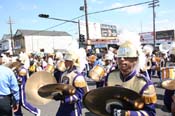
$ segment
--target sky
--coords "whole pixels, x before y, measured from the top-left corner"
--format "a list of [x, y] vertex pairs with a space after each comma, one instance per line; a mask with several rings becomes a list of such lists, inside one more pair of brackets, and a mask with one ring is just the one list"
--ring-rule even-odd
[[[64, 24], [61, 24], [65, 22], [55, 20], [47, 19], [38, 17], [39, 14], [48, 14], [50, 17], [62, 19], [71, 20], [79, 16], [84, 15], [84, 11], [80, 11], [79, 8], [84, 5], [84, 0], [0, 0], [0, 15], [1, 13], [0, 21], [0, 38], [2, 38], [4, 34], [10, 34], [9, 18], [11, 18], [12, 24], [12, 33], [14, 34], [17, 29], [36, 30], [60, 31], [65, 31], [69, 33], [74, 36], [76, 36], [78, 32], [77, 24], [68, 22]], [[152, 8], [149, 8], [149, 4], [145, 4], [132, 7], [119, 9], [88, 15], [88, 21], [93, 22], [112, 25], [116, 25], [118, 31], [124, 30], [124, 29], [138, 33], [143, 32], [149, 32], [153, 31], [153, 17]], [[168, 30], [175, 29], [175, 10], [174, 3], [175, 5], [175, 0], [159, 0], [159, 6], [155, 7], [156, 16], [155, 21], [156, 31], [164, 30]], [[98, 11], [108, 10], [108, 9], [131, 5], [141, 3], [147, 2], [150, 0], [87, 0], [87, 6], [88, 13], [92, 13]], [[84, 16], [75, 20], [75, 21], [80, 20], [85, 20]]]

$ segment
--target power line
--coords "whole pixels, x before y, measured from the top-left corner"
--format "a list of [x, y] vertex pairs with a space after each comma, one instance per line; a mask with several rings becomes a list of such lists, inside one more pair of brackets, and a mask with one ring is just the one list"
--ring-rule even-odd
[[[141, 3], [132, 4], [132, 5], [126, 5], [127, 6], [115, 7], [116, 8], [106, 9], [106, 10], [96, 11], [96, 12], [91, 12], [91, 13], [89, 13], [87, 15], [99, 14], [98, 13], [108, 12], [108, 11], [117, 10], [118, 9], [128, 8], [128, 7], [139, 6], [139, 5], [148, 4], [148, 3], [152, 3], [152, 1], [141, 2]], [[39, 32], [46, 31], [50, 29], [63, 25], [63, 24], [68, 23], [65, 21], [65, 22], [53, 26], [40, 31]], [[85, 15], [82, 15], [74, 18], [69, 21], [74, 21], [75, 19], [78, 19], [85, 16]], [[31, 35], [36, 34], [36, 33], [34, 33]], [[37, 33], [38, 33], [38, 32]]]
[[97, 13], [101, 13], [114, 10], [126, 8], [140, 5], [151, 3], [153, 1], [148, 1], [146, 2], [138, 3], [130, 5], [118, 7], [104, 10], [94, 12], [90, 13], [88, 13], [88, 15], [97, 14]]

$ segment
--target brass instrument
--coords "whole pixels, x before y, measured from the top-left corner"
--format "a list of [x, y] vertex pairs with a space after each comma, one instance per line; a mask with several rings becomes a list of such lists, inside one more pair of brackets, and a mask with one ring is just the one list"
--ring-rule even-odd
[[149, 55], [147, 56], [151, 56], [151, 55], [154, 49], [152, 45], [147, 45], [143, 46], [142, 50], [143, 48], [143, 54], [144, 52], [146, 56]]
[[167, 43], [163, 43], [159, 45], [159, 51], [164, 54], [165, 54], [170, 50], [171, 46], [171, 45]]
[[169, 51], [169, 53], [175, 55], [175, 43], [174, 41], [171, 45], [171, 47]]
[[153, 49], [154, 49], [152, 45], [147, 45], [143, 46], [143, 53], [144, 53], [146, 57], [146, 61], [145, 65], [144, 70], [148, 70], [151, 69], [152, 65], [151, 54], [152, 56]]
[[149, 57], [146, 59], [146, 63], [145, 68], [147, 70], [151, 69], [152, 65], [151, 57]]

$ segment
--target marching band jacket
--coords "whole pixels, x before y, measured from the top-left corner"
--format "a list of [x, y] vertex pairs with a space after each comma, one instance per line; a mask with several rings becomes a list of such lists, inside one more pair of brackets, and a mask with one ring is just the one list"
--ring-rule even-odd
[[139, 74], [141, 75], [136, 74], [136, 71], [131, 72], [128, 76], [124, 78], [121, 73], [117, 70], [116, 70], [109, 74], [107, 82], [107, 86], [121, 86], [128, 89], [132, 90], [138, 93], [142, 96], [143, 99], [145, 104], [143, 109], [142, 110], [134, 111], [130, 111], [130, 115], [133, 116], [155, 116], [156, 114], [155, 108], [155, 104], [157, 100], [156, 92], [153, 83], [148, 79], [149, 78], [144, 76], [146, 75]]
[[14, 112], [15, 116], [23, 116], [22, 109], [21, 107], [25, 108], [27, 110], [33, 114], [37, 115], [38, 113], [39, 115], [39, 109], [34, 106], [28, 102], [26, 97], [25, 86], [27, 81], [28, 71], [24, 66], [22, 66], [18, 69], [17, 73], [18, 72], [16, 76], [17, 76], [18, 84], [19, 84], [20, 96], [20, 105], [18, 111]]
[[61, 103], [57, 113], [56, 116], [82, 116], [82, 101], [84, 94], [88, 91], [87, 86], [87, 84], [82, 73], [77, 72], [75, 68], [74, 70], [70, 71], [68, 71], [64, 72], [61, 78], [62, 83], [67, 84], [69, 84], [75, 87], [76, 89], [76, 91], [74, 95], [66, 95], [64, 100], [61, 100]]

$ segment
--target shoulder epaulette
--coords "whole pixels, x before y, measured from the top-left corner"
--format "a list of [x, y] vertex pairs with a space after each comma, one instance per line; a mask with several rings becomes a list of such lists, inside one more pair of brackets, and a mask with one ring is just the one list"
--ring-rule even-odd
[[154, 85], [149, 85], [148, 87], [143, 93], [142, 97], [145, 103], [145, 104], [156, 103], [157, 101], [157, 97]]
[[87, 85], [86, 81], [83, 76], [82, 77], [81, 75], [77, 77], [74, 81], [74, 83], [75, 87], [79, 87], [80, 88], [88, 86]]

